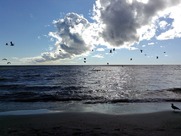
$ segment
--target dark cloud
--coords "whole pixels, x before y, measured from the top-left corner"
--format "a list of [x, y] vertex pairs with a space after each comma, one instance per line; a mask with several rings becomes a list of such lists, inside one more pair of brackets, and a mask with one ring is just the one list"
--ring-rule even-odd
[[130, 44], [139, 41], [139, 36], [140, 36], [137, 32], [137, 30], [143, 26], [147, 25], [151, 23], [152, 19], [157, 13], [159, 11], [163, 10], [168, 7], [178, 4], [181, 0], [151, 0], [147, 3], [137, 2], [139, 1], [134, 0], [130, 3], [125, 0], [97, 0], [97, 2], [95, 6], [95, 15], [98, 23], [105, 25], [101, 33], [101, 35], [105, 41], [114, 46], [120, 46], [126, 44], [124, 43], [128, 43]]

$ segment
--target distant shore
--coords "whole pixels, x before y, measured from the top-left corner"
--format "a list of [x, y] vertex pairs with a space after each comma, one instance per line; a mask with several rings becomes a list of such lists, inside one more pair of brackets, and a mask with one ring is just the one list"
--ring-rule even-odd
[[131, 135], [138, 136], [180, 136], [181, 132], [181, 112], [167, 111], [163, 112], [159, 112], [143, 114], [119, 115], [113, 115], [97, 113], [85, 112], [67, 112], [46, 114], [24, 115], [14, 115], [0, 116], [0, 136], [24, 136], [22, 135], [30, 136], [35, 136], [33, 135], [42, 136], [55, 136], [59, 135], [64, 136], [95, 136], [93, 135], [101, 136], [99, 135], [106, 136], [116, 136], [114, 135], [121, 136], [127, 136]]

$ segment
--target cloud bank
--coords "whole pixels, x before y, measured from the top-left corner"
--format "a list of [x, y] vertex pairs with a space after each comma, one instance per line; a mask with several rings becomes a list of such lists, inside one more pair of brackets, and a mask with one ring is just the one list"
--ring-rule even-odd
[[[129, 48], [135, 44], [143, 40], [149, 40], [155, 36], [158, 40], [169, 39], [181, 36], [181, 28], [177, 29], [179, 26], [178, 22], [181, 22], [180, 18], [181, 14], [175, 11], [174, 9], [181, 8], [178, 6], [181, 2], [181, 0], [148, 0], [147, 2], [140, 0], [96, 0], [93, 6], [92, 14], [91, 18], [92, 18], [94, 22], [90, 23], [83, 15], [79, 15], [75, 13], [69, 13], [62, 19], [57, 20], [53, 21], [53, 23], [57, 29], [57, 31], [48, 33], [50, 34], [48, 35], [56, 41], [54, 49], [51, 51], [42, 53], [41, 56], [37, 57], [32, 60], [35, 62], [41, 62], [52, 61], [61, 59], [72, 58], [88, 53], [97, 45], [103, 45], [109, 47], [125, 48]], [[172, 18], [174, 22], [173, 21], [169, 29], [165, 29], [169, 24], [168, 18]], [[163, 32], [156, 35], [156, 31], [159, 29]], [[173, 5], [178, 7], [175, 7], [172, 9]]]

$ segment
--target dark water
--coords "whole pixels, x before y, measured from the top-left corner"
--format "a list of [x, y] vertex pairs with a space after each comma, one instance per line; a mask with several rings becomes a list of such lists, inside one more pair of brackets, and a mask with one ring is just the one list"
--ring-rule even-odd
[[26, 105], [32, 103], [40, 104], [42, 107], [46, 105], [52, 106], [58, 102], [66, 103], [69, 102], [77, 102], [85, 104], [106, 103], [134, 102], [146, 102], [169, 101], [181, 101], [181, 65], [158, 66], [154, 66], [151, 65], [147, 66], [0, 66], [0, 111], [5, 110], [5, 105], [11, 103], [12, 108], [14, 103], [18, 104], [22, 103]]

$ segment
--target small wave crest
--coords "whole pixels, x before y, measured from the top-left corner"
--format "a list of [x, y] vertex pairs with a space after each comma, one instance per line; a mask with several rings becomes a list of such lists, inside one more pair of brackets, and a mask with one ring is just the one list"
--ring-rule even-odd
[[176, 93], [181, 94], [181, 88], [170, 88], [172, 89], [168, 89], [166, 90], [172, 92]]
[[17, 80], [12, 77], [0, 77], [0, 82], [11, 82]]
[[181, 100], [181, 88], [173, 88], [160, 90], [148, 91], [126, 91], [122, 92], [124, 91], [103, 90], [104, 89], [93, 90], [89, 88], [82, 86], [52, 86], [46, 85], [48, 86], [36, 85], [31, 86], [25, 85], [0, 85], [0, 89], [2, 90], [4, 87], [4, 91], [0, 92], [0, 101], [4, 101], [23, 102], [45, 102], [66, 101], [81, 101], [86, 104], [105, 103], [114, 103], [135, 102], [156, 102], [163, 101], [167, 102], [172, 101], [176, 101], [180, 102]]
[[68, 91], [70, 92], [65, 91], [62, 91], [58, 92], [24, 92], [2, 93], [0, 95], [0, 101], [5, 101], [22, 102], [47, 102], [64, 101], [76, 101], [93, 100], [97, 100], [102, 98], [100, 97], [93, 97], [90, 95], [86, 94], [78, 93], [74, 91]]

